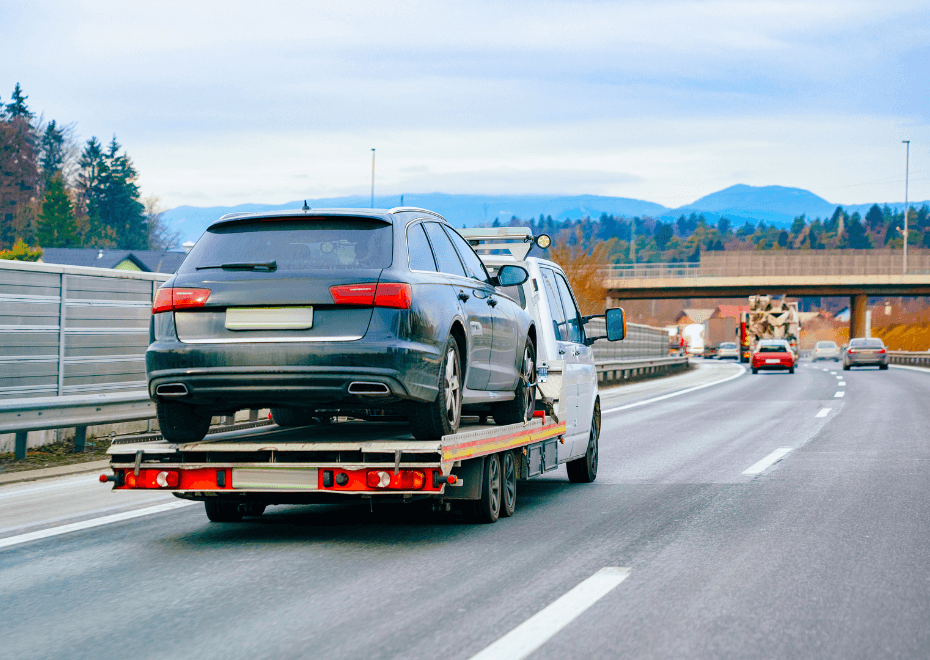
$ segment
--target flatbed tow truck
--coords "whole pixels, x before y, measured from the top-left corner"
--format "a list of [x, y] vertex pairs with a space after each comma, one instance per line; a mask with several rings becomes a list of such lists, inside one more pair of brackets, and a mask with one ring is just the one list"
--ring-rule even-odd
[[454, 501], [467, 502], [466, 511], [478, 522], [492, 522], [513, 514], [516, 503], [516, 482], [558, 468], [558, 444], [563, 441], [567, 425], [540, 411], [527, 423], [501, 426], [464, 422], [459, 432], [433, 441], [413, 440], [407, 424], [348, 420], [299, 428], [262, 427], [213, 434], [198, 442], [183, 444], [153, 441], [113, 445], [109, 450], [113, 474], [101, 476], [101, 481], [113, 482], [116, 491], [146, 489], [169, 491], [179, 498], [204, 501], [207, 515], [214, 522], [237, 522], [245, 516], [260, 516], [268, 504], [299, 504], [328, 503], [365, 498], [382, 501], [408, 502], [431, 498], [439, 509], [450, 510]]
[[295, 428], [271, 425], [212, 434], [197, 442], [173, 444], [166, 441], [116, 443], [108, 450], [113, 474], [101, 475], [101, 482], [113, 482], [113, 490], [153, 489], [171, 492], [179, 498], [204, 502], [208, 518], [215, 522], [237, 522], [245, 516], [260, 516], [268, 505], [328, 503], [365, 498], [372, 502], [432, 499], [437, 509], [462, 508], [476, 521], [489, 523], [514, 514], [518, 482], [566, 465], [570, 482], [589, 483], [596, 478], [601, 414], [591, 339], [584, 332], [584, 323], [603, 316], [609, 341], [624, 339], [627, 324], [622, 309], [607, 310], [604, 315], [582, 317], [575, 303], [566, 276], [556, 263], [527, 256], [532, 244], [547, 248], [549, 237], [534, 237], [526, 227], [462, 231], [492, 270], [512, 262], [526, 269], [531, 277], [520, 286], [505, 291], [533, 315], [539, 328], [535, 415], [520, 425], [486, 425], [487, 417], [464, 417], [457, 433], [432, 440], [414, 440], [405, 419], [397, 423], [336, 417], [336, 422]]

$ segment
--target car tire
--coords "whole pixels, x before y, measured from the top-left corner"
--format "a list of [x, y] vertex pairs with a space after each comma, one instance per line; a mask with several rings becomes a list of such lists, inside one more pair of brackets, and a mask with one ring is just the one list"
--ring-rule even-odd
[[600, 407], [599, 401], [596, 401], [589, 436], [588, 446], [584, 456], [566, 463], [566, 467], [570, 483], [592, 483], [597, 477], [599, 454], [599, 438], [601, 422]]
[[758, 368], [753, 367], [751, 370], [752, 374], [758, 374]]
[[502, 490], [501, 494], [500, 517], [512, 517], [515, 511], [517, 491], [516, 463], [513, 451], [506, 451], [500, 454]]
[[239, 510], [239, 503], [227, 501], [219, 498], [212, 498], [204, 501], [206, 514], [208, 518], [211, 522], [223, 523], [240, 522], [243, 517], [243, 513]]
[[303, 409], [299, 409], [284, 407], [273, 407], [271, 411], [272, 420], [279, 426], [284, 427], [297, 427], [306, 426], [312, 423], [315, 411]]
[[462, 393], [464, 382], [458, 345], [454, 338], [450, 337], [446, 345], [439, 373], [439, 391], [435, 400], [431, 402], [413, 404], [409, 417], [410, 428], [414, 437], [419, 440], [437, 440], [446, 435], [454, 434], [457, 430], [461, 419]]
[[496, 522], [500, 516], [503, 491], [502, 476], [500, 456], [496, 454], [492, 454], [485, 457], [482, 475], [481, 496], [478, 500], [473, 502], [473, 518], [475, 522], [489, 524]]
[[794, 367], [790, 367], [788, 370], [789, 375], [790, 374], [794, 374], [795, 373], [795, 369]]
[[209, 429], [212, 418], [212, 413], [204, 408], [174, 401], [157, 400], [156, 409], [160, 431], [165, 440], [172, 443], [197, 442], [205, 437]]
[[536, 387], [529, 383], [535, 383], [536, 373], [536, 357], [535, 348], [529, 338], [525, 345], [518, 382], [516, 387], [514, 399], [497, 404], [492, 409], [492, 415], [497, 425], [505, 425], [523, 423], [531, 419], [535, 411], [535, 399]]

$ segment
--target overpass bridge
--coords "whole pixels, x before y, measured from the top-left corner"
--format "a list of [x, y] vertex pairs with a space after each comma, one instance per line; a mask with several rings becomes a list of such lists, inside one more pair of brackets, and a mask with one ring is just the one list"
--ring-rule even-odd
[[784, 294], [794, 297], [848, 296], [850, 300], [850, 336], [862, 336], [865, 331], [865, 314], [868, 297], [930, 296], [930, 250], [922, 249], [909, 250], [909, 272], [903, 275], [901, 250], [876, 250], [704, 252], [699, 263], [615, 265], [608, 266], [603, 270], [608, 306], [617, 301], [634, 299], [746, 297], [757, 294]]

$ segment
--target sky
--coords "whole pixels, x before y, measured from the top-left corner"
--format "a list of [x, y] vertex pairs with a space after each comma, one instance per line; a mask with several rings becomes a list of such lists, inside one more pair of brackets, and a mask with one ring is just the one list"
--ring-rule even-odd
[[32, 111], [73, 127], [79, 139], [116, 137], [136, 165], [143, 196], [157, 195], [163, 207], [233, 205], [369, 193], [372, 173], [372, 148], [376, 148], [376, 193], [591, 194], [638, 198], [674, 208], [736, 183], [803, 187], [835, 203], [893, 202], [904, 199], [905, 139], [910, 139], [910, 199], [930, 200], [930, 2], [837, 2], [666, 1], [628, 2], [356, 2], [260, 2], [5, 0], [0, 5], [0, 101], [6, 102], [19, 81]]

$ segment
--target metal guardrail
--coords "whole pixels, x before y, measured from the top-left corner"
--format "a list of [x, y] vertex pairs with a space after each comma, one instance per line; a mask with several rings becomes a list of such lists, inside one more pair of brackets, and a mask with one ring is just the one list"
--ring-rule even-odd
[[890, 362], [893, 364], [906, 365], [925, 367], [930, 367], [930, 352], [893, 351], [889, 351]]
[[610, 381], [625, 380], [638, 376], [652, 374], [662, 371], [671, 371], [676, 369], [685, 368], [689, 365], [689, 358], [685, 356], [668, 356], [652, 358], [625, 360], [608, 360], [596, 362], [596, 369], [599, 381]]

